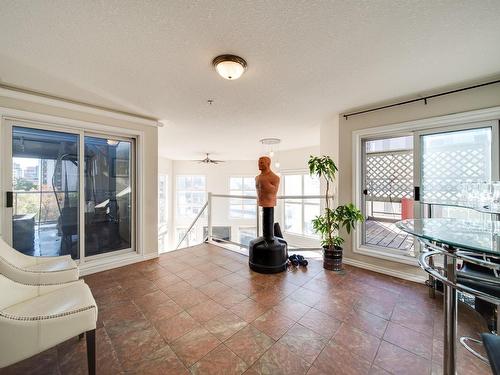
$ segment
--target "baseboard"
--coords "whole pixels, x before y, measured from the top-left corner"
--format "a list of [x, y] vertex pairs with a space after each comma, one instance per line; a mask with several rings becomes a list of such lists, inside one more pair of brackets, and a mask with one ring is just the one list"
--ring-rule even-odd
[[93, 260], [85, 263], [84, 265], [80, 266], [80, 276], [84, 276], [99, 272], [105, 271], [148, 260], [158, 257], [157, 253], [142, 255], [135, 253], [131, 255], [128, 254], [115, 257], [110, 257]]
[[410, 273], [403, 272], [379, 266], [374, 265], [370, 263], [344, 257], [343, 259], [343, 263], [349, 265], [356, 267], [365, 269], [390, 276], [414, 282], [420, 283], [424, 283], [428, 278], [424, 275], [417, 275]]

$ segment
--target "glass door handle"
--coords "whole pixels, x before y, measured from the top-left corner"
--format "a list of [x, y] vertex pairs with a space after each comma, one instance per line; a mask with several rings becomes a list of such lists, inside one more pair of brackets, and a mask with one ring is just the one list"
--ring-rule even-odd
[[11, 191], [7, 191], [6, 194], [6, 207], [8, 208], [12, 208], [13, 206], [13, 192]]
[[414, 201], [420, 201], [420, 187], [418, 186], [414, 186]]
[[364, 189], [363, 192], [364, 195], [368, 195], [368, 190], [366, 189]]

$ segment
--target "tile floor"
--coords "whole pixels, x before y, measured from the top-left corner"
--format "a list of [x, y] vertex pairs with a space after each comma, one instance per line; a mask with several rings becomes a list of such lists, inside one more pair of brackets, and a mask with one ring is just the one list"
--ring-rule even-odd
[[[430, 299], [424, 286], [348, 266], [344, 275], [323, 270], [320, 261], [312, 260], [307, 270], [299, 269], [276, 275], [262, 275], [249, 271], [246, 257], [211, 245], [205, 244], [166, 254], [157, 259], [85, 277], [93, 292], [99, 307], [97, 338], [98, 352], [97, 366], [99, 374], [295, 374], [323, 375], [330, 374], [441, 374], [442, 348], [442, 308], [440, 299]], [[0, 371], [0, 374], [86, 374], [85, 340], [75, 338], [37, 356]], [[460, 348], [458, 362], [459, 374], [489, 374], [489, 368]], [[460, 334], [472, 334], [485, 329], [468, 309], [460, 309]]]

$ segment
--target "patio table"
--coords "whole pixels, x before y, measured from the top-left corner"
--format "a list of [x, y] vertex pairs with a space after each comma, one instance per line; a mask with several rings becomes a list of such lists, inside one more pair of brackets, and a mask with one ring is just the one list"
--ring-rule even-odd
[[[457, 291], [469, 293], [479, 298], [494, 304], [500, 304], [500, 298], [469, 287], [457, 282], [457, 261], [465, 261], [495, 270], [500, 272], [500, 264], [489, 261], [493, 259], [500, 259], [500, 221], [474, 221], [454, 219], [430, 218], [426, 219], [415, 219], [399, 221], [395, 224], [399, 229], [412, 235], [422, 244], [422, 250], [419, 257], [419, 264], [425, 271], [435, 278], [443, 282], [444, 286], [444, 341], [443, 374], [448, 375], [456, 375], [457, 311]], [[444, 272], [440, 272], [429, 260], [438, 255], [444, 255]], [[500, 277], [497, 284], [500, 285]]]

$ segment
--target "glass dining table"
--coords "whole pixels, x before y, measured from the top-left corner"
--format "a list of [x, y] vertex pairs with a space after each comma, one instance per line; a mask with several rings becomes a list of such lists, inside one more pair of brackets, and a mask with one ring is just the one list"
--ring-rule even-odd
[[[496, 276], [500, 273], [500, 265], [494, 261], [500, 259], [500, 221], [475, 221], [455, 219], [433, 218], [426, 219], [410, 219], [397, 222], [396, 226], [401, 230], [414, 236], [421, 245], [421, 251], [419, 257], [419, 265], [434, 278], [441, 281], [444, 285], [444, 340], [443, 373], [447, 375], [456, 375], [457, 311], [457, 291], [465, 292], [496, 305], [500, 305], [500, 298], [462, 284], [457, 281], [457, 262], [469, 262], [493, 270]], [[442, 255], [444, 267], [440, 270], [434, 266], [433, 257]], [[497, 283], [500, 287], [500, 277]]]

